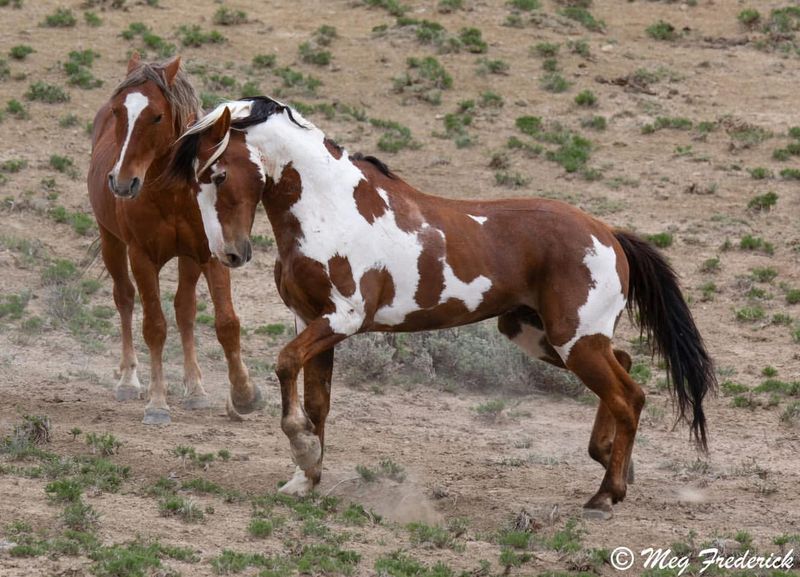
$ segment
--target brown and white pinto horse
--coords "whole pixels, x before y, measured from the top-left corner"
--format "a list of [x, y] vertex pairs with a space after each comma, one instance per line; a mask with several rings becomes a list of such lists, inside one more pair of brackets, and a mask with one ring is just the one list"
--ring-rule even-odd
[[[272, 225], [280, 257], [274, 272], [280, 296], [298, 318], [299, 334], [278, 354], [277, 369], [282, 395], [282, 429], [288, 436], [297, 473], [282, 491], [304, 495], [321, 480], [325, 419], [329, 409], [333, 347], [352, 334], [370, 331], [416, 331], [458, 326], [498, 316], [500, 330], [530, 355], [573, 371], [600, 399], [589, 447], [589, 454], [607, 469], [598, 491], [585, 505], [588, 516], [609, 517], [613, 504], [625, 498], [631, 452], [645, 396], [640, 386], [629, 376], [630, 355], [612, 348], [613, 331], [625, 307], [638, 312], [642, 326], [667, 363], [681, 415], [691, 408], [691, 428], [702, 448], [707, 442], [702, 400], [715, 385], [713, 367], [672, 270], [657, 250], [631, 233], [615, 230], [575, 208], [558, 201], [533, 198], [489, 201], [462, 201], [426, 195], [409, 186], [375, 158], [347, 154], [291, 108], [264, 97], [225, 103], [188, 130], [176, 154], [174, 172], [185, 180], [195, 179], [210, 247], [220, 260], [236, 267], [243, 259], [228, 256], [248, 235], [258, 203], [262, 202]], [[299, 405], [296, 381], [302, 368], [305, 380], [304, 408]]]
[[163, 65], [145, 64], [134, 54], [129, 63], [127, 76], [95, 116], [92, 140], [92, 155], [87, 182], [92, 206], [99, 227], [103, 260], [114, 282], [114, 298], [121, 320], [122, 346], [121, 377], [115, 391], [117, 400], [140, 398], [141, 392], [132, 335], [132, 319], [135, 291], [128, 272], [129, 259], [143, 305], [143, 333], [150, 352], [151, 374], [144, 424], [158, 424], [170, 422], [162, 364], [162, 353], [166, 335], [166, 324], [160, 301], [159, 272], [165, 263], [178, 256], [179, 280], [174, 306], [184, 352], [184, 384], [187, 390], [186, 409], [208, 407], [207, 395], [203, 387], [194, 345], [194, 325], [196, 313], [196, 284], [201, 273], [205, 275], [214, 305], [216, 333], [228, 360], [231, 389], [227, 409], [232, 418], [238, 418], [236, 411], [251, 412], [258, 401], [259, 392], [251, 384], [240, 354], [240, 324], [232, 305], [229, 270], [211, 257], [194, 194], [189, 186], [170, 184], [162, 177], [169, 164], [175, 141], [188, 124], [202, 114], [195, 91], [180, 68], [179, 57]]

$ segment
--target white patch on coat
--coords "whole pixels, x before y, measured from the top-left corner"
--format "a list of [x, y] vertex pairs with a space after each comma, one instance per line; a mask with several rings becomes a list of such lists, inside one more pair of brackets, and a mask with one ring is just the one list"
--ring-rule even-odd
[[124, 104], [127, 111], [127, 134], [125, 140], [121, 149], [119, 158], [112, 171], [113, 176], [117, 179], [126, 154], [135, 124], [139, 117], [142, 111], [146, 108], [149, 103], [149, 99], [140, 92], [131, 92], [126, 97]]
[[[217, 186], [212, 182], [208, 183], [199, 183], [200, 191], [197, 196], [197, 199], [200, 210], [204, 228], [208, 242], [209, 248], [213, 255], [220, 259], [224, 256], [224, 249], [225, 243], [222, 228], [219, 219], [216, 207], [217, 197]], [[220, 170], [219, 165], [215, 163], [212, 167], [213, 174], [217, 174]]]
[[282, 486], [279, 490], [280, 493], [296, 496], [306, 496], [313, 488], [313, 482], [307, 478], [304, 472], [300, 467], [296, 467], [295, 472], [291, 480]]
[[[405, 231], [397, 225], [395, 213], [389, 208], [370, 223], [358, 210], [353, 192], [365, 177], [358, 167], [351, 162], [346, 152], [338, 159], [334, 158], [325, 147], [323, 133], [294, 112], [295, 117], [308, 128], [300, 129], [286, 115], [276, 114], [263, 123], [247, 128], [246, 142], [257, 148], [267, 161], [266, 170], [274, 180], [290, 162], [301, 178], [302, 194], [290, 210], [300, 224], [302, 232], [298, 242], [301, 254], [322, 264], [327, 272], [329, 259], [337, 255], [348, 260], [356, 286], [354, 294], [345, 297], [333, 286], [330, 296], [336, 310], [326, 316], [333, 332], [349, 335], [358, 331], [366, 319], [366, 304], [359, 282], [371, 270], [385, 270], [392, 278], [395, 296], [392, 302], [375, 312], [374, 322], [391, 326], [401, 324], [409, 313], [419, 310], [415, 297], [420, 279], [418, 261], [423, 249], [420, 232], [430, 227], [423, 222], [417, 231]], [[445, 263], [445, 287], [440, 303], [452, 298], [461, 299], [471, 312], [482, 302], [483, 295], [491, 286], [491, 280], [482, 276], [467, 283], [457, 277], [449, 264]], [[378, 187], [377, 193], [385, 202], [387, 207], [392, 206], [388, 192]]]
[[555, 347], [565, 364], [572, 348], [581, 337], [599, 334], [612, 338], [616, 322], [626, 303], [616, 265], [616, 254], [613, 247], [604, 245], [592, 234], [593, 246], [588, 248], [584, 257], [583, 262], [590, 272], [592, 284], [587, 297], [587, 301], [578, 310], [579, 323], [575, 335], [568, 342], [561, 346]]
[[509, 339], [533, 358], [542, 359], [549, 357], [547, 350], [541, 346], [542, 339], [545, 335], [544, 331], [537, 328], [529, 324], [521, 322], [521, 331], [514, 337]]
[[266, 182], [266, 178], [263, 159], [263, 155], [259, 152], [257, 148], [247, 145], [249, 153], [249, 158], [251, 161], [257, 168], [259, 172], [260, 180], [264, 183]]
[[468, 216], [479, 224], [483, 225], [488, 219], [488, 217], [482, 216], [477, 216], [469, 214]]

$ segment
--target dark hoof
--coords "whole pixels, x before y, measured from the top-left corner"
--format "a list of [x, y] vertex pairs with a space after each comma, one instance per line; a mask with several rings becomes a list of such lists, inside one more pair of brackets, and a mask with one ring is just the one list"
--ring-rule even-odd
[[141, 389], [131, 386], [124, 386], [115, 388], [115, 397], [117, 401], [121, 401], [137, 400], [141, 399]]
[[627, 483], [630, 484], [634, 484], [635, 480], [634, 462], [631, 458], [629, 465], [627, 477]]
[[260, 387], [254, 385], [253, 388], [254, 393], [252, 398], [248, 403], [242, 404], [237, 404], [235, 399], [232, 395], [231, 398], [234, 407], [239, 414], [248, 414], [265, 407], [266, 403], [265, 399]]
[[207, 409], [213, 406], [207, 396], [193, 396], [191, 397], [186, 397], [182, 402], [183, 408], [187, 410], [198, 410]]
[[171, 421], [169, 410], [160, 408], [145, 409], [145, 414], [142, 422], [147, 425], [160, 425], [169, 424]]

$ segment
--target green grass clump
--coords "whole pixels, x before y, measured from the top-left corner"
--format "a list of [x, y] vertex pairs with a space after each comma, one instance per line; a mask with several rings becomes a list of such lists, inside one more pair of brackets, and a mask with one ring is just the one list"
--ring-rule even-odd
[[541, 5], [540, 0], [510, 0], [509, 5], [518, 10], [525, 11], [531, 11], [539, 9]]
[[50, 27], [61, 28], [74, 27], [78, 21], [70, 9], [59, 8], [52, 14], [46, 16], [42, 24], [43, 26]]
[[226, 38], [222, 34], [215, 30], [208, 32], [204, 32], [199, 25], [181, 25], [178, 29], [178, 35], [182, 45], [186, 47], [200, 47], [206, 44], [218, 44], [226, 42]]
[[749, 322], [751, 323], [763, 320], [766, 316], [764, 309], [758, 305], [753, 306], [744, 307], [735, 311], [736, 320], [743, 322]]
[[483, 76], [489, 74], [505, 75], [508, 73], [509, 67], [508, 63], [499, 59], [490, 60], [486, 58], [480, 58], [477, 62], [478, 65], [477, 74]]
[[50, 483], [45, 487], [45, 491], [51, 500], [58, 502], [75, 502], [80, 499], [82, 492], [82, 487], [77, 481], [70, 479], [59, 479]]
[[411, 57], [407, 59], [407, 64], [410, 69], [416, 70], [421, 78], [430, 82], [434, 87], [442, 89], [448, 89], [452, 87], [453, 83], [452, 77], [450, 76], [436, 58], [432, 57], [418, 58]]
[[720, 384], [720, 388], [725, 396], [733, 396], [740, 395], [749, 391], [748, 387], [744, 385], [730, 380], [727, 380]]
[[159, 512], [161, 516], [166, 517], [174, 516], [179, 518], [188, 523], [201, 521], [204, 517], [203, 511], [193, 502], [177, 495], [172, 495], [162, 498], [159, 502]]
[[531, 51], [540, 57], [545, 58], [555, 58], [558, 54], [560, 47], [560, 45], [556, 43], [546, 42], [541, 42], [532, 47]]
[[68, 102], [70, 99], [70, 95], [58, 86], [49, 84], [42, 81], [38, 81], [29, 85], [29, 88], [25, 95], [28, 100], [49, 103], [59, 103]]
[[605, 30], [605, 23], [601, 20], [597, 20], [585, 7], [579, 6], [566, 6], [559, 12], [564, 16], [581, 24], [587, 29], [591, 31], [599, 32]]
[[752, 28], [759, 24], [761, 20], [761, 15], [758, 10], [750, 8], [742, 10], [738, 15], [737, 19], [741, 24], [748, 28]]
[[402, 4], [396, 0], [363, 0], [364, 4], [371, 7], [377, 7], [382, 8], [388, 11], [390, 15], [397, 17], [401, 17], [409, 10], [408, 6]]
[[453, 577], [456, 575], [451, 568], [441, 562], [438, 562], [432, 566], [427, 566], [410, 556], [400, 551], [396, 551], [388, 555], [385, 555], [377, 559], [374, 566], [375, 573], [380, 576], [395, 577]]
[[316, 89], [323, 83], [319, 79], [309, 74], [305, 75], [289, 67], [273, 68], [273, 74], [282, 79], [284, 88], [296, 88], [301, 89], [307, 94], [312, 95], [316, 95]]
[[540, 86], [546, 91], [554, 93], [562, 93], [569, 89], [570, 83], [561, 75], [555, 72], [551, 72], [543, 76], [540, 82]]
[[542, 121], [541, 117], [535, 116], [523, 116], [517, 118], [515, 122], [517, 128], [524, 133], [531, 136], [536, 136], [542, 131]]
[[761, 393], [775, 393], [787, 396], [796, 396], [800, 395], [800, 381], [796, 381], [790, 382], [778, 380], [779, 379], [768, 379], [763, 382], [754, 389], [754, 392]]
[[741, 238], [739, 245], [740, 249], [745, 250], [763, 252], [769, 255], [774, 254], [774, 246], [769, 242], [765, 241], [760, 237], [755, 237], [748, 234]]
[[275, 324], [262, 325], [255, 329], [254, 333], [259, 335], [278, 336], [283, 335], [286, 331], [286, 326], [281, 323], [273, 323]]
[[767, 192], [767, 193], [753, 197], [748, 203], [747, 208], [755, 211], [766, 212], [770, 211], [772, 207], [774, 207], [778, 199], [778, 195], [774, 192]]
[[[29, 118], [29, 112], [22, 103], [15, 99], [12, 99], [8, 101], [5, 111], [10, 115], [20, 120], [24, 120]], [[1, 112], [0, 116], [2, 116]]]
[[678, 117], [657, 117], [654, 123], [646, 124], [642, 129], [642, 134], [650, 134], [663, 129], [684, 130], [691, 130], [693, 125], [692, 121], [686, 118]]
[[18, 320], [22, 318], [25, 309], [29, 301], [31, 296], [29, 292], [24, 292], [19, 294], [7, 294], [0, 296], [0, 319], [14, 320]]
[[92, 216], [83, 212], [73, 212], [68, 210], [62, 206], [55, 206], [49, 213], [50, 217], [57, 223], [69, 224], [77, 234], [84, 236], [88, 234], [94, 229], [95, 222]]
[[461, 29], [458, 37], [464, 47], [468, 52], [475, 53], [484, 53], [488, 51], [488, 44], [483, 40], [481, 30], [474, 27], [467, 27]]
[[772, 177], [773, 175], [772, 171], [767, 168], [763, 167], [757, 167], [748, 170], [752, 178], [756, 180], [762, 180], [767, 179]]
[[448, 548], [453, 545], [453, 540], [451, 535], [445, 528], [438, 526], [433, 526], [420, 522], [407, 525], [407, 530], [409, 531], [411, 542], [417, 545], [430, 545], [438, 549]]
[[575, 103], [579, 106], [586, 107], [592, 107], [596, 106], [597, 102], [597, 97], [592, 91], [587, 89], [582, 91], [576, 95], [575, 99]]
[[771, 267], [758, 267], [751, 270], [751, 275], [754, 280], [758, 282], [764, 283], [768, 283], [775, 279], [778, 274], [777, 270]]
[[252, 61], [252, 66], [257, 69], [273, 68], [276, 64], [277, 58], [275, 54], [259, 54], [254, 57]]
[[501, 399], [496, 399], [477, 405], [474, 409], [478, 415], [485, 416], [495, 417], [499, 416], [506, 407], [506, 403]]
[[780, 171], [780, 176], [785, 180], [800, 180], [800, 169], [787, 168]]
[[501, 546], [524, 550], [529, 548], [532, 536], [530, 532], [526, 531], [506, 530], [501, 533], [498, 538], [498, 541]]
[[235, 10], [224, 6], [220, 6], [215, 13], [213, 17], [213, 22], [218, 25], [229, 26], [243, 24], [248, 22], [247, 14], [241, 10]]
[[84, 14], [84, 19], [87, 25], [94, 28], [101, 26], [103, 22], [101, 18], [93, 11], [85, 11]]
[[300, 57], [303, 62], [320, 66], [324, 66], [330, 64], [332, 57], [331, 51], [316, 48], [309, 42], [305, 42], [300, 45], [298, 49]]
[[383, 131], [377, 143], [379, 150], [394, 153], [404, 149], [409, 149], [418, 148], [419, 145], [413, 140], [411, 130], [407, 127], [395, 121], [391, 121], [372, 118], [370, 124]]
[[664, 41], [672, 41], [678, 38], [678, 34], [677, 31], [673, 25], [660, 19], [659, 21], [653, 24], [646, 29], [646, 32], [648, 36], [654, 39]]
[[23, 60], [29, 55], [36, 51], [31, 46], [22, 44], [24, 45], [17, 45], [12, 47], [9, 52], [10, 57], [16, 60]]
[[591, 141], [577, 134], [571, 134], [560, 145], [555, 151], [547, 151], [546, 158], [559, 164], [570, 174], [584, 168], [590, 158], [592, 147]]
[[607, 126], [607, 119], [603, 116], [596, 115], [581, 120], [581, 127], [588, 128], [597, 131], [602, 131], [606, 130]]
[[663, 249], [672, 246], [674, 239], [672, 234], [668, 232], [660, 232], [662, 233], [657, 233], [646, 236], [647, 240], [656, 246]]
[[248, 533], [254, 537], [262, 539], [271, 536], [274, 529], [274, 525], [272, 521], [268, 519], [258, 518], [253, 518], [248, 526]]

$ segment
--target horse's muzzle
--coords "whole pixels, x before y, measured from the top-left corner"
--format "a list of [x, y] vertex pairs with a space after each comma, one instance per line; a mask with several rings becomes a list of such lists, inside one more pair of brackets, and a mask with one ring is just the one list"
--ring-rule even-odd
[[226, 243], [224, 253], [220, 259], [223, 264], [232, 268], [237, 268], [242, 266], [249, 262], [252, 258], [252, 244], [248, 237], [243, 240], [233, 243]]
[[137, 197], [142, 187], [142, 180], [138, 177], [134, 177], [131, 179], [122, 181], [115, 177], [113, 173], [108, 173], [108, 184], [109, 188], [116, 197], [127, 199], [132, 199]]

